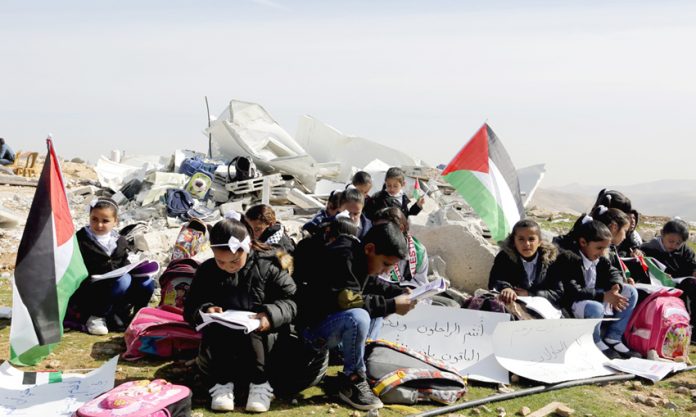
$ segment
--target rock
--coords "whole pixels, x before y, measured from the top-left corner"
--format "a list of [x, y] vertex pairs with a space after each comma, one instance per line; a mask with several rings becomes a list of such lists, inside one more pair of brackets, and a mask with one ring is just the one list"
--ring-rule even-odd
[[676, 411], [679, 407], [674, 402], [670, 401], [667, 402], [667, 403], [662, 406], [667, 409], [674, 410]]
[[531, 409], [529, 407], [525, 406], [524, 406], [516, 413], [519, 415], [525, 417], [531, 413]]
[[471, 411], [471, 415], [479, 415], [481, 414], [481, 410], [477, 408], [473, 408]]
[[359, 411], [355, 411], [350, 414], [350, 417], [361, 417], [361, 413]]
[[333, 408], [329, 408], [327, 412], [330, 414], [335, 414], [336, 412], [337, 411]]
[[162, 232], [155, 231], [148, 233], [139, 234], [134, 237], [134, 244], [137, 249], [144, 252], [161, 252], [170, 249], [169, 240], [166, 234]]
[[58, 360], [51, 360], [46, 364], [46, 368], [49, 369], [57, 369], [61, 367], [61, 362]]
[[446, 263], [446, 273], [445, 277], [449, 279], [453, 287], [472, 293], [479, 288], [487, 288], [489, 274], [497, 251], [495, 247], [467, 227], [461, 224], [450, 224], [441, 226], [425, 227], [413, 225], [411, 229], [412, 234], [427, 248], [429, 255], [439, 255]]
[[634, 402], [644, 404], [646, 401], [647, 399], [648, 398], [642, 395], [635, 395], [634, 394], [633, 399]]
[[675, 391], [676, 393], [686, 395], [690, 394], [690, 391], [688, 387], [684, 386], [678, 386]]
[[296, 406], [300, 403], [299, 402], [297, 399], [293, 398], [291, 401], [291, 405]]
[[629, 381], [632, 389], [638, 391], [643, 390], [643, 386], [641, 382], [639, 381]]
[[647, 398], [643, 403], [648, 406], [653, 407], [657, 406], [658, 403], [657, 402], [655, 398]]
[[369, 411], [368, 412], [366, 417], [379, 417], [379, 411], [378, 409], [374, 409]]
[[564, 404], [560, 404], [556, 409], [556, 414], [562, 417], [569, 417], [576, 412], [575, 411], [575, 410], [571, 408]]
[[666, 398], [664, 394], [662, 392], [655, 390], [654, 390], [649, 393], [649, 396], [655, 398], [664, 399]]
[[510, 393], [516, 391], [512, 388], [504, 384], [499, 384], [497, 391], [500, 393]]

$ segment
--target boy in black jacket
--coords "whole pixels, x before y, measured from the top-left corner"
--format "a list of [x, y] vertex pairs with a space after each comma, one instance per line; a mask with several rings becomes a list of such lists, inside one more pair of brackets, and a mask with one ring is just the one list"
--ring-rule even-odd
[[399, 167], [392, 167], [387, 170], [385, 177], [385, 182], [382, 190], [374, 194], [370, 199], [365, 202], [365, 215], [372, 221], [376, 212], [384, 208], [393, 207], [397, 207], [401, 209], [406, 217], [418, 215], [422, 209], [424, 202], [424, 197], [421, 196], [416, 203], [409, 208], [410, 200], [403, 191], [405, 184], [405, 174]]
[[370, 325], [370, 319], [384, 317], [392, 313], [405, 314], [416, 305], [399, 285], [391, 284], [377, 278], [379, 274], [386, 272], [407, 255], [407, 247], [403, 235], [394, 224], [389, 223], [372, 227], [362, 243], [353, 236], [341, 234], [328, 246], [323, 260], [318, 258], [315, 262], [322, 262], [324, 276], [307, 277], [307, 282], [299, 296], [299, 311], [298, 324], [303, 330], [302, 334], [306, 341], [319, 350], [340, 346], [344, 359], [343, 372], [339, 375], [341, 380], [340, 398], [357, 409], [366, 410], [380, 408], [384, 405], [373, 393], [366, 380], [364, 357], [364, 349]]

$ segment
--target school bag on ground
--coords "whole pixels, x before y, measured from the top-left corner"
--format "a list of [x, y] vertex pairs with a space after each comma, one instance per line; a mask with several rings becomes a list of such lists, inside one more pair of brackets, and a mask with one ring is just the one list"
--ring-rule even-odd
[[146, 380], [131, 381], [120, 385], [81, 406], [76, 412], [76, 417], [191, 417], [192, 393], [188, 387], [180, 385], [175, 385], [161, 379], [156, 379], [152, 381]]
[[175, 307], [183, 311], [185, 301], [193, 279], [200, 264], [196, 260], [189, 258], [183, 258], [171, 261], [159, 279], [161, 291], [160, 306], [166, 306]]
[[197, 332], [185, 320], [177, 308], [165, 306], [159, 308], [146, 307], [139, 310], [124, 334], [124, 338], [127, 350], [122, 354], [122, 358], [129, 361], [133, 361], [149, 355], [167, 358], [183, 356], [194, 356], [198, 350], [201, 339], [201, 334]]
[[182, 226], [175, 242], [171, 257], [172, 261], [185, 258], [190, 258], [194, 256], [199, 252], [206, 250], [208, 246], [208, 230], [206, 224], [198, 218], [193, 218]]
[[627, 325], [624, 335], [628, 347], [646, 357], [649, 350], [655, 350], [660, 357], [670, 359], [688, 355], [691, 337], [690, 318], [683, 301], [679, 298], [682, 294], [681, 290], [673, 288], [661, 288], [651, 294], [636, 307]]
[[455, 369], [441, 362], [398, 344], [381, 340], [367, 342], [365, 353], [365, 360], [367, 371], [367, 377], [374, 392], [384, 403], [397, 404], [414, 404], [420, 401], [432, 401], [443, 404], [453, 404], [467, 392], [467, 380], [459, 375]]
[[195, 203], [190, 194], [184, 190], [180, 189], [175, 189], [167, 189], [165, 198], [167, 215], [170, 217], [178, 217], [187, 220], [186, 215], [190, 208], [192, 208]]

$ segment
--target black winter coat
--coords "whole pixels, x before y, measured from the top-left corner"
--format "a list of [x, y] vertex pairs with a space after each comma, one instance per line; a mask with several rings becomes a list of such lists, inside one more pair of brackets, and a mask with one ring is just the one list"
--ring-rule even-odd
[[127, 242], [125, 238], [121, 236], [118, 238], [116, 248], [112, 254], [108, 255], [101, 246], [91, 238], [83, 226], [76, 234], [79, 247], [84, 262], [90, 276], [103, 274], [125, 266], [129, 264], [127, 249]]
[[[341, 234], [335, 241], [327, 246], [325, 250], [312, 257], [308, 256], [295, 257], [296, 271], [304, 271], [310, 275], [295, 278], [302, 283], [297, 298], [299, 306], [298, 327], [302, 328], [314, 326], [322, 321], [329, 315], [343, 309], [339, 300], [339, 294], [348, 289], [355, 294], [361, 294], [363, 302], [362, 307], [369, 313], [371, 318], [384, 317], [395, 312], [395, 297], [403, 293], [403, 288], [367, 274], [367, 258], [363, 250], [363, 246], [357, 238]], [[306, 267], [305, 262], [314, 262], [314, 266]]]
[[599, 261], [596, 267], [596, 281], [595, 288], [587, 288], [584, 276], [583, 267], [583, 261], [581, 255], [577, 252], [561, 250], [549, 274], [549, 279], [556, 279], [561, 281], [563, 286], [563, 296], [561, 300], [561, 306], [568, 309], [574, 302], [584, 300], [592, 300], [602, 302], [605, 292], [611, 289], [614, 284], [623, 285], [623, 274], [611, 265], [609, 260], [605, 257], [600, 257]]
[[206, 261], [199, 267], [193, 280], [185, 302], [184, 311], [184, 318], [195, 327], [202, 322], [200, 314], [212, 306], [218, 306], [225, 310], [229, 309], [256, 312], [265, 312], [269, 317], [272, 331], [290, 323], [295, 318], [297, 311], [296, 303], [292, 299], [296, 289], [294, 281], [286, 271], [282, 270], [275, 254], [252, 251], [248, 255], [246, 264], [241, 270], [232, 275], [224, 271], [217, 266], [214, 258]]
[[666, 272], [675, 278], [692, 276], [696, 269], [696, 255], [692, 249], [685, 243], [678, 249], [670, 253], [663, 250], [660, 241], [661, 237], [657, 237], [652, 240], [642, 245], [640, 248], [646, 256], [652, 257], [656, 259], [667, 267]]
[[544, 241], [539, 248], [537, 261], [535, 269], [536, 275], [532, 285], [530, 285], [520, 255], [512, 248], [504, 244], [495, 258], [489, 277], [489, 289], [500, 292], [506, 288], [521, 288], [527, 290], [531, 296], [545, 297], [550, 302], [559, 306], [563, 295], [563, 289], [562, 284], [558, 278], [552, 280], [550, 271], [553, 267], [558, 253], [556, 247]]
[[391, 207], [399, 207], [406, 217], [418, 215], [422, 209], [417, 204], [413, 204], [409, 210], [408, 204], [410, 203], [410, 199], [403, 193], [400, 204], [396, 199], [392, 197], [384, 190], [383, 190], [376, 193], [366, 202], [364, 212], [368, 219], [373, 220], [375, 213], [381, 209]]

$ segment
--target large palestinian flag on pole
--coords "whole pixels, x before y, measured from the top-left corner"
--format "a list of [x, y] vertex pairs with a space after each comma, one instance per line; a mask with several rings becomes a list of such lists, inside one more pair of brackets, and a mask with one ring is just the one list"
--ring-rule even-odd
[[524, 209], [520, 194], [519, 184], [515, 168], [510, 158], [499, 139], [488, 125], [484, 124], [447, 166], [442, 174], [445, 180], [451, 184], [487, 225], [495, 241], [503, 240], [517, 221], [524, 216]]
[[62, 324], [69, 298], [88, 275], [75, 236], [75, 230], [69, 208], [63, 179], [53, 147], [51, 138], [47, 139], [48, 151], [20, 244], [18, 249], [13, 288], [13, 305], [10, 335], [10, 362], [17, 365], [34, 365], [43, 359], [61, 339], [63, 331]]

